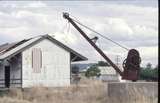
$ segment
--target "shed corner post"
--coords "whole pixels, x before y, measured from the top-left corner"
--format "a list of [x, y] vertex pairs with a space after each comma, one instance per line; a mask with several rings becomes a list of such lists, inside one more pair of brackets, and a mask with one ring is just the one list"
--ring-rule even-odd
[[23, 52], [20, 53], [20, 59], [21, 57], [20, 61], [20, 65], [21, 73], [21, 78], [20, 76], [21, 80], [21, 89], [23, 92]]

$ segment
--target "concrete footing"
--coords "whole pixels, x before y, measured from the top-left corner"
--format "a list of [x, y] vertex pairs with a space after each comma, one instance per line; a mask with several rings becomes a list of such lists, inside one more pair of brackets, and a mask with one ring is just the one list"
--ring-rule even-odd
[[[156, 82], [137, 82], [121, 83], [115, 82], [111, 82], [109, 83], [108, 84], [108, 96], [112, 101], [112, 103], [158, 103], [158, 83]], [[120, 101], [115, 101], [118, 100]]]

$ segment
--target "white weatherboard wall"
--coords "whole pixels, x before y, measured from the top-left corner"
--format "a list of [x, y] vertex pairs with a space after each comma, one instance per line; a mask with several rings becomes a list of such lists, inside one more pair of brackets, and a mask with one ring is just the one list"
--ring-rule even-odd
[[[69, 86], [70, 84], [70, 52], [67, 51], [53, 43], [47, 39], [43, 40], [29, 48], [22, 52], [22, 72], [23, 70], [22, 77], [22, 85], [23, 89], [25, 87], [39, 86], [54, 87], [65, 86]], [[41, 48], [42, 54], [42, 68], [40, 73], [34, 73], [32, 67], [32, 49], [34, 48]]]

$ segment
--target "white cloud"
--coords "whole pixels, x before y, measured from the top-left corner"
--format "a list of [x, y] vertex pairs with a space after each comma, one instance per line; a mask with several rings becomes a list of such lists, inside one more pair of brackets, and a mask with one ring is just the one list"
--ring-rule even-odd
[[[61, 12], [68, 11], [75, 16], [84, 24], [92, 28], [106, 36], [122, 44], [124, 44], [130, 48], [138, 48], [138, 49], [142, 55], [143, 63], [144, 66], [148, 62], [153, 62], [151, 63], [156, 64], [158, 60], [158, 54], [157, 50], [158, 46], [158, 7], [145, 6], [126, 4], [120, 4], [104, 2], [97, 2], [99, 1], [91, 2], [83, 2], [77, 1], [72, 4], [68, 1], [63, 2], [45, 2], [39, 1], [31, 2], [28, 1], [24, 2], [2, 2], [0, 5], [0, 41], [4, 43], [7, 37], [13, 39], [10, 41], [13, 41], [31, 37], [33, 36], [45, 34], [51, 34], [55, 35], [55, 38], [75, 49], [86, 56], [90, 58], [90, 62], [91, 61], [99, 60], [100, 58], [94, 50], [72, 25], [70, 27], [70, 32], [66, 32], [67, 28], [66, 24], [66, 20], [63, 19]], [[99, 38], [100, 44], [105, 52], [114, 60], [115, 56], [113, 55], [122, 55], [123, 58], [128, 54], [124, 50], [106, 40]], [[84, 31], [91, 37], [95, 36], [95, 34], [83, 28]]]
[[139, 38], [147, 40], [152, 40], [158, 38], [158, 30], [157, 30], [153, 28], [148, 27], [139, 25], [135, 25], [133, 28], [135, 38]]
[[108, 22], [109, 24], [112, 28], [111, 29], [113, 28], [113, 32], [116, 31], [118, 33], [124, 33], [121, 35], [125, 34], [128, 34], [129, 37], [133, 32], [131, 28], [129, 26], [123, 19], [117, 18], [109, 18]]
[[62, 42], [63, 43], [68, 44], [66, 45], [76, 44], [77, 43], [77, 39], [79, 39], [73, 34], [69, 33], [65, 32], [67, 33], [63, 32], [57, 32], [53, 34], [49, 34], [52, 36], [56, 39]]
[[29, 3], [29, 4], [25, 6], [25, 7], [29, 8], [27, 7], [34, 7], [32, 8], [41, 7], [47, 7], [47, 5], [46, 4], [41, 2], [42, 1], [37, 1], [35, 2]]
[[142, 64], [145, 65], [150, 62], [150, 64], [151, 62], [154, 66], [158, 64], [158, 60], [155, 59], [156, 57], [158, 59], [158, 46], [155, 46], [151, 47], [141, 47], [137, 48], [139, 51], [141, 55], [142, 60]]

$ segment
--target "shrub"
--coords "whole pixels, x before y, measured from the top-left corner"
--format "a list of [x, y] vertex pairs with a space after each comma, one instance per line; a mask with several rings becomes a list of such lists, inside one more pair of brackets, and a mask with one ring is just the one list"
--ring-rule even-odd
[[100, 72], [100, 71], [96, 65], [91, 66], [87, 71], [86, 70], [85, 76], [89, 78], [90, 77], [99, 77], [101, 75]]

